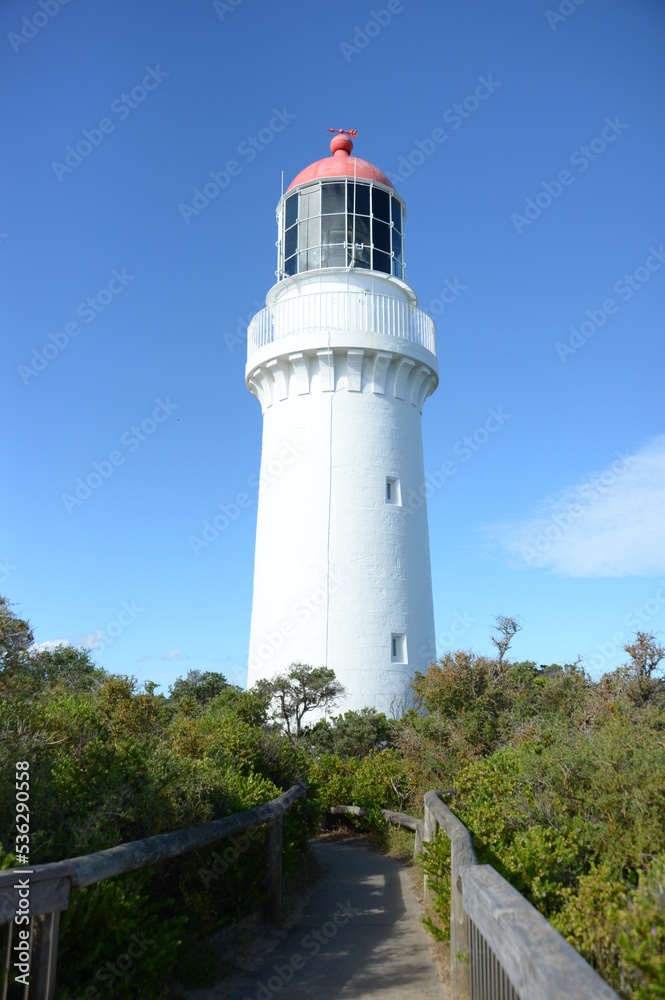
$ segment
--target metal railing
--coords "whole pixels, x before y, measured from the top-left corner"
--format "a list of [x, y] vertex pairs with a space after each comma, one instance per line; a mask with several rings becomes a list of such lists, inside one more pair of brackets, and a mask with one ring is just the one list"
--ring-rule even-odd
[[[154, 836], [143, 840], [126, 843], [97, 853], [32, 867], [28, 876], [30, 928], [30, 982], [23, 991], [23, 1000], [54, 1000], [55, 990], [60, 913], [69, 908], [70, 891], [87, 887], [109, 878], [136, 870], [218, 842], [228, 837], [262, 825], [267, 827], [268, 864], [267, 869], [268, 897], [265, 914], [272, 924], [280, 926], [282, 910], [282, 816], [306, 791], [304, 783], [298, 783], [281, 796], [263, 805], [188, 829]], [[13, 871], [0, 871], [0, 925], [10, 924], [4, 971], [4, 984], [0, 990], [0, 1000], [6, 1000], [11, 963], [14, 920], [19, 911], [19, 896], [16, 884], [20, 876]]]
[[[424, 821], [403, 814], [382, 810], [384, 817], [397, 825], [416, 830], [415, 855], [442, 829], [451, 840], [450, 966], [452, 1000], [603, 1000], [619, 1000], [617, 995], [581, 956], [523, 896], [489, 865], [478, 865], [470, 832], [442, 801], [441, 792], [431, 791], [424, 796]], [[368, 811], [354, 806], [336, 806], [327, 811], [334, 815], [368, 816]]]
[[314, 331], [369, 332], [402, 338], [419, 345], [436, 354], [435, 324], [431, 317], [405, 300], [391, 295], [353, 289], [341, 289], [306, 293], [294, 298], [285, 298], [259, 312], [248, 325], [248, 359], [259, 348], [288, 336]]

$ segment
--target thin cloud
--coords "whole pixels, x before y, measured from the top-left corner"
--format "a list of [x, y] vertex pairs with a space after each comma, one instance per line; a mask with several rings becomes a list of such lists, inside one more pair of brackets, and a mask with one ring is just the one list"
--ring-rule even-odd
[[97, 649], [101, 644], [103, 637], [103, 633], [101, 629], [97, 629], [95, 632], [89, 633], [85, 633], [77, 637], [77, 641], [78, 645], [91, 649]]
[[148, 654], [146, 654], [138, 658], [136, 662], [137, 662], [141, 663], [149, 661], [153, 659], [152, 655]]
[[56, 639], [54, 640], [48, 640], [38, 643], [33, 643], [31, 647], [30, 646], [32, 652], [51, 651], [57, 647], [70, 645], [67, 639]]
[[519, 568], [545, 568], [566, 577], [588, 577], [656, 576], [665, 572], [665, 435], [660, 435], [632, 455], [617, 452], [615, 459], [602, 472], [591, 474], [577, 484], [565, 487], [555, 496], [544, 499], [532, 516], [520, 521], [492, 525], [486, 529], [488, 536], [509, 555], [512, 565]]
[[179, 648], [172, 650], [169, 652], [162, 655], [162, 660], [172, 660], [180, 657], [183, 652], [183, 650]]

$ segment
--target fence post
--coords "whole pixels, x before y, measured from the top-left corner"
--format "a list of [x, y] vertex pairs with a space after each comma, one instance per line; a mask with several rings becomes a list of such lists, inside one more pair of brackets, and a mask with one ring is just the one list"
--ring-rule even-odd
[[[426, 843], [431, 841], [438, 831], [438, 825], [433, 813], [426, 799], [425, 798], [424, 809], [424, 826], [423, 841]], [[427, 881], [427, 875], [425, 874], [423, 880], [423, 894], [425, 904], [428, 900], [429, 896]]]
[[465, 837], [454, 835], [451, 839], [451, 908], [450, 931], [451, 973], [451, 993], [454, 1000], [469, 1000], [470, 994], [469, 967], [469, 936], [468, 917], [464, 909], [462, 895], [462, 882], [459, 870], [466, 865], [475, 863], [475, 856], [472, 861], [468, 856], [468, 845]]
[[267, 839], [269, 870], [268, 881], [269, 898], [267, 908], [268, 920], [277, 927], [281, 926], [282, 912], [282, 814], [267, 824]]
[[423, 850], [423, 837], [424, 835], [423, 826], [419, 824], [416, 826], [414, 844], [414, 862]]
[[424, 811], [424, 841], [428, 842], [435, 836], [438, 831], [438, 825], [435, 817], [426, 800]]

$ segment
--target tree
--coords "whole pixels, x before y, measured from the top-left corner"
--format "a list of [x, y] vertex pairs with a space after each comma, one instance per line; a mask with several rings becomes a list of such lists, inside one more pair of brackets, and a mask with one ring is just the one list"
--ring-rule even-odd
[[269, 698], [272, 706], [272, 717], [283, 728], [290, 739], [297, 745], [302, 731], [302, 720], [306, 714], [320, 708], [326, 709], [333, 706], [337, 699], [345, 693], [344, 687], [336, 678], [333, 670], [325, 667], [314, 668], [309, 665], [294, 663], [288, 669], [286, 674], [278, 675], [271, 680], [259, 680], [254, 689], [260, 696]]
[[95, 665], [88, 650], [63, 643], [51, 648], [40, 648], [34, 644], [33, 632], [28, 622], [19, 618], [12, 610], [10, 604], [4, 597], [0, 597], [0, 694], [30, 698], [61, 681], [72, 689], [89, 689], [99, 683], [105, 675], [104, 671]]
[[348, 711], [329, 720], [320, 720], [303, 735], [308, 750], [313, 753], [335, 753], [342, 759], [366, 757], [371, 753], [388, 747], [392, 741], [394, 731], [392, 721], [382, 712], [367, 707], [357, 711]]
[[33, 683], [42, 686], [51, 686], [58, 682], [64, 683], [67, 687], [78, 690], [90, 689], [101, 683], [106, 677], [106, 672], [95, 664], [88, 650], [84, 648], [78, 648], [68, 644], [62, 644], [50, 649], [37, 649], [31, 653], [28, 661], [30, 677]]
[[431, 664], [425, 674], [416, 671], [413, 682], [413, 687], [417, 700], [417, 708], [423, 708], [429, 712], [437, 712], [446, 717], [454, 718], [464, 711], [473, 710], [487, 690], [490, 665], [488, 660], [475, 654], [470, 650], [459, 650], [455, 652], [446, 652], [442, 658]]
[[224, 675], [216, 672], [193, 670], [189, 670], [186, 677], [178, 677], [169, 689], [170, 699], [175, 703], [189, 695], [199, 704], [204, 705], [223, 692], [229, 685]]
[[656, 641], [653, 631], [647, 632], [637, 630], [634, 642], [630, 644], [625, 644], [623, 648], [629, 654], [631, 661], [628, 665], [631, 675], [640, 681], [651, 680], [652, 675], [665, 655], [665, 648]]
[[659, 687], [659, 682], [652, 676], [658, 668], [661, 661], [665, 656], [665, 647], [658, 643], [652, 631], [648, 632], [638, 630], [632, 643], [625, 644], [623, 648], [630, 655], [630, 661], [617, 669], [615, 675], [620, 681], [626, 694], [634, 703], [643, 705], [650, 700]]
[[21, 619], [12, 611], [11, 606], [5, 597], [0, 596], [0, 672], [11, 671], [24, 661], [33, 642], [33, 634], [28, 622]]
[[497, 649], [499, 654], [498, 661], [499, 673], [502, 670], [504, 657], [515, 634], [522, 629], [522, 626], [516, 618], [502, 615], [495, 616], [496, 625], [493, 630], [498, 632], [498, 636], [491, 636], [490, 640]]

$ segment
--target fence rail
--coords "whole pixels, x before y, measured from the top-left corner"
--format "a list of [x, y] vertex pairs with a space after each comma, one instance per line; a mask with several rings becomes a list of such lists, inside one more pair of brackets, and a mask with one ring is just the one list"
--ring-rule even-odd
[[0, 871], [0, 925], [9, 924], [8, 941], [0, 1000], [6, 1000], [11, 963], [14, 917], [19, 911], [18, 879], [24, 877], [28, 880], [31, 948], [30, 973], [31, 981], [23, 994], [23, 1000], [53, 1000], [55, 991], [60, 913], [68, 909], [71, 890], [81, 889], [112, 877], [130, 872], [220, 841], [228, 837], [262, 825], [267, 827], [268, 867], [268, 891], [267, 915], [270, 922], [278, 926], [281, 922], [282, 874], [282, 816], [306, 791], [304, 783], [298, 783], [281, 796], [263, 805], [185, 830], [157, 835], [146, 839], [119, 845], [107, 850], [63, 861], [34, 866], [29, 872]]
[[259, 348], [288, 336], [315, 331], [370, 332], [398, 337], [417, 344], [436, 354], [435, 324], [430, 316], [404, 299], [385, 294], [354, 289], [340, 289], [307, 293], [294, 298], [285, 298], [257, 313], [249, 324], [247, 337], [248, 359]]
[[[424, 796], [425, 820], [382, 809], [383, 817], [397, 825], [421, 831], [422, 840], [428, 843], [442, 828], [451, 842], [451, 897], [450, 930], [451, 1000], [619, 1000], [615, 992], [535, 908], [491, 866], [478, 864], [470, 832], [441, 799], [441, 792], [431, 791]], [[327, 811], [333, 815], [367, 816], [369, 811], [353, 806], [335, 806]], [[416, 832], [415, 854], [421, 850]]]

